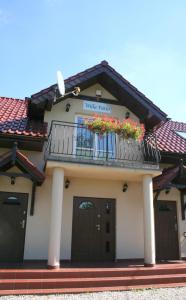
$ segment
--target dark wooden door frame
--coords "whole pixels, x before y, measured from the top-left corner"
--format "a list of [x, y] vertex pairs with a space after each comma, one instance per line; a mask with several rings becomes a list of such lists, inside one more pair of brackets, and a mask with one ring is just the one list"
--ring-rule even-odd
[[113, 261], [115, 261], [116, 257], [116, 199], [114, 198], [97, 197], [92, 197], [78, 196], [74, 196], [73, 199], [73, 203], [72, 220], [72, 226], [71, 243], [71, 259], [72, 261], [73, 247], [73, 228], [75, 220], [74, 215], [74, 203], [75, 199], [81, 199], [86, 201], [97, 200], [101, 200], [99, 201], [105, 200], [109, 201], [109, 200], [113, 201], [114, 205], [114, 233], [113, 240], [114, 246], [113, 257]]
[[22, 262], [24, 259], [25, 243], [26, 235], [27, 221], [28, 209], [29, 193], [16, 192], [0, 191], [0, 195], [1, 193], [6, 194], [8, 195], [6, 196], [11, 196], [15, 195], [13, 196], [19, 195], [23, 195], [25, 196], [26, 204], [26, 209], [25, 220], [24, 235], [23, 241], [22, 256]]
[[[175, 200], [163, 200], [160, 199], [156, 201], [154, 207], [154, 213], [155, 225], [156, 223], [156, 208], [157, 202], [168, 203], [173, 203], [175, 204], [176, 212], [176, 216], [177, 232], [176, 236], [177, 242], [177, 246], [178, 258], [177, 258], [178, 260], [181, 259], [181, 252], [179, 238], [179, 217], [177, 205], [177, 201]], [[156, 242], [156, 238], [157, 240], [156, 235], [156, 224], [155, 227], [155, 244]]]
[[28, 209], [29, 194], [30, 193], [22, 193], [20, 194], [25, 194], [25, 195], [27, 198], [26, 213], [25, 218], [25, 222], [24, 235], [23, 244], [22, 257], [22, 261], [24, 261], [24, 257], [25, 245], [26, 235], [27, 223]]

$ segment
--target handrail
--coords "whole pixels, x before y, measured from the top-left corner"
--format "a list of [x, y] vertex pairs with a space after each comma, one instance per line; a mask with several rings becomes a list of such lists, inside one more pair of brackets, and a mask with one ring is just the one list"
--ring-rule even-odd
[[133, 139], [126, 140], [122, 138], [115, 133], [105, 133], [103, 136], [96, 133], [92, 133], [85, 124], [81, 124], [64, 121], [52, 120], [48, 140], [45, 151], [45, 160], [52, 156], [53, 157], [57, 157], [61, 159], [81, 159], [81, 161], [88, 161], [93, 160], [96, 164], [96, 160], [99, 161], [119, 162], [123, 161], [134, 162], [138, 162], [144, 164], [158, 164], [160, 160], [160, 153], [157, 148], [156, 135], [151, 132], [145, 134], [144, 138], [141, 142], [132, 140]]

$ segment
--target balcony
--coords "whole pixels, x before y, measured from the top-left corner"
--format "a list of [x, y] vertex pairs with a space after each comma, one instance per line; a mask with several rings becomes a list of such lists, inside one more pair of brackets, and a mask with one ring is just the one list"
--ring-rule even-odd
[[159, 169], [160, 152], [157, 149], [155, 136], [151, 133], [146, 133], [143, 140], [139, 142], [131, 139], [126, 140], [114, 133], [106, 133], [102, 135], [90, 131], [87, 127], [88, 126], [75, 123], [56, 121], [52, 121], [48, 141], [46, 146], [45, 155], [45, 160], [86, 164], [133, 168], [141, 168], [150, 169], [148, 168]]

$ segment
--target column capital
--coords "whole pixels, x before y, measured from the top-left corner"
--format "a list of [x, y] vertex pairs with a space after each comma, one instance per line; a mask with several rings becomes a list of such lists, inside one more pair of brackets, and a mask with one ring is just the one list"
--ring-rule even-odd
[[53, 173], [55, 171], [64, 172], [64, 168], [59, 166], [55, 166], [57, 167], [53, 167], [52, 171], [53, 169]]

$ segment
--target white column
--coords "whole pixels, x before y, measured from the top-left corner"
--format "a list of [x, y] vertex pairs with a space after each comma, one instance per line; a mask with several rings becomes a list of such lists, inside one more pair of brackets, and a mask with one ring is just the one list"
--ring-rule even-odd
[[152, 176], [150, 175], [144, 175], [143, 178], [143, 200], [144, 220], [144, 261], [146, 266], [153, 266], [155, 263], [155, 235], [154, 216], [153, 195], [153, 191]]
[[60, 168], [54, 168], [53, 172], [52, 187], [51, 211], [50, 220], [49, 242], [48, 257], [48, 266], [51, 268], [59, 268], [60, 266], [60, 253], [61, 235], [62, 213], [63, 198], [64, 180], [64, 170]]

